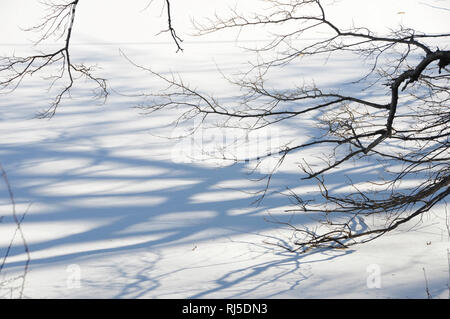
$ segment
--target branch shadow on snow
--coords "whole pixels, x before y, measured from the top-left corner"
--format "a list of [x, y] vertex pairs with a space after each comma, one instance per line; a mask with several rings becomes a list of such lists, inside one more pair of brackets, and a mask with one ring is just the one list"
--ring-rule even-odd
[[[248, 165], [242, 162], [219, 168], [171, 161], [167, 156], [167, 148], [174, 147], [169, 141], [152, 138], [149, 132], [164, 129], [159, 117], [141, 118], [121, 96], [112, 96], [108, 103], [102, 106], [79, 106], [80, 100], [75, 99], [67, 103], [51, 121], [31, 120], [14, 116], [16, 106], [30, 114], [40, 98], [29, 98], [30, 106], [9, 100], [0, 102], [0, 107], [7, 115], [0, 133], [6, 137], [2, 142], [0, 152], [2, 163], [7, 168], [18, 206], [23, 208], [32, 203], [23, 225], [31, 254], [31, 271], [79, 263], [102, 267], [109, 278], [82, 278], [85, 288], [103, 289], [116, 298], [160, 297], [175, 296], [198, 298], [216, 296], [238, 298], [251, 296], [276, 297], [296, 288], [311, 277], [310, 265], [316, 262], [325, 262], [354, 252], [350, 250], [337, 252], [318, 251], [300, 255], [274, 250], [262, 243], [269, 236], [280, 240], [276, 235], [267, 235], [280, 226], [266, 222], [267, 212], [282, 212], [284, 207], [290, 204], [289, 197], [278, 195], [287, 187], [314, 187], [316, 181], [300, 181], [300, 171], [290, 173], [282, 172], [275, 174], [265, 200], [258, 206], [252, 204], [256, 197], [246, 193], [260, 190], [264, 184], [248, 182]], [[348, 167], [331, 176], [334, 190], [347, 186], [341, 176], [347, 176], [356, 182], [379, 173], [370, 162], [358, 167], [359, 173]], [[23, 253], [18, 244], [11, 252], [4, 269], [13, 271], [23, 265]], [[8, 207], [4, 192], [1, 188], [2, 230], [15, 226], [7, 215]], [[110, 256], [125, 256], [126, 262], [108, 262], [98, 265], [95, 260]], [[311, 224], [313, 215], [295, 215], [295, 223], [301, 225]], [[314, 136], [318, 133], [311, 128], [302, 128], [303, 136]], [[211, 248], [210, 252], [201, 252], [200, 256], [194, 255], [196, 246]], [[177, 255], [173, 258], [180, 264], [170, 265], [170, 253], [174, 248]], [[161, 289], [170, 282], [173, 287], [173, 294]], [[0, 256], [5, 250], [6, 234], [0, 244]], [[123, 82], [115, 87], [135, 89]], [[248, 249], [251, 253], [233, 251], [234, 248]], [[283, 278], [289, 279], [283, 286], [276, 286]], [[233, 184], [232, 188], [220, 186], [226, 182]], [[179, 279], [190, 275], [197, 276], [184, 281]], [[219, 253], [215, 253], [212, 245], [216, 242]], [[90, 93], [82, 90], [77, 94], [83, 96]], [[279, 219], [292, 217], [279, 213]], [[257, 242], [250, 241], [246, 236], [250, 234]], [[147, 89], [143, 81], [140, 88]], [[109, 63], [115, 63], [116, 59], [110, 59]], [[200, 276], [205, 271], [205, 279]]]
[[[147, 129], [138, 130], [131, 128], [114, 129], [118, 123], [105, 121], [95, 112], [87, 116], [99, 119], [90, 124], [96, 129], [88, 130], [82, 125], [73, 133], [68, 128], [44, 141], [15, 144], [11, 143], [2, 145], [2, 161], [8, 169], [18, 206], [23, 214], [24, 207], [31, 205], [23, 225], [31, 253], [31, 269], [40, 269], [53, 265], [68, 265], [110, 254], [121, 254], [144, 250], [158, 255], [167, 248], [186, 245], [192, 247], [222, 238], [226, 239], [251, 233], [258, 234], [274, 229], [274, 225], [265, 221], [267, 212], [288, 204], [289, 200], [283, 196], [268, 197], [258, 206], [252, 205], [256, 197], [245, 193], [260, 190], [261, 184], [250, 182], [239, 187], [240, 182], [248, 179], [246, 164], [241, 163], [219, 168], [203, 167], [191, 164], [175, 163], [168, 160], [154, 160], [150, 154], [156, 154], [167, 145], [150, 142], [143, 157], [139, 152], [143, 145], [135, 147], [96, 145], [96, 141], [112, 135], [106, 142], [114, 144], [117, 138], [140, 134], [146, 136]], [[297, 255], [281, 254], [282, 258], [274, 262], [266, 261], [235, 269], [230, 260], [231, 272], [220, 275], [215, 282], [218, 287], [192, 294], [193, 297], [203, 297], [233, 287], [243, 281], [251, 280], [269, 269], [292, 268], [288, 270], [283, 269], [270, 281], [275, 281], [293, 272], [300, 271], [301, 261]], [[159, 261], [155, 259], [132, 275], [132, 283], [126, 284], [122, 292], [114, 297], [143, 296], [159, 286], [158, 277], [170, 277], [171, 273], [156, 275], [146, 275]], [[279, 173], [271, 184], [271, 195], [284, 190], [284, 182], [299, 179], [297, 174]], [[10, 253], [5, 270], [18, 268], [23, 264], [21, 247], [17, 245]], [[7, 214], [8, 209], [7, 200], [2, 189], [3, 228], [9, 229], [15, 226]], [[236, 296], [245, 295], [263, 287], [265, 283], [259, 283]], [[233, 189], [221, 188], [220, 184], [229, 181], [234, 182]], [[23, 127], [22, 134], [32, 135], [34, 130]], [[299, 222], [310, 223], [310, 219], [306, 216]], [[71, 126], [69, 115], [63, 125]], [[138, 292], [132, 289], [136, 285], [144, 288]], [[0, 252], [4, 253], [6, 246], [2, 243]], [[60, 120], [56, 117], [50, 124]], [[114, 270], [126, 272], [118, 267]]]

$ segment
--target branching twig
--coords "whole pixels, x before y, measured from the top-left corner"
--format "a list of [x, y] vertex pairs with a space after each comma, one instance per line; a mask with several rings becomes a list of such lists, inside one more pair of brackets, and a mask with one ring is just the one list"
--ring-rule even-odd
[[[306, 149], [314, 151], [315, 147], [329, 146], [330, 152], [322, 165], [304, 165], [305, 179], [317, 180], [321, 198], [313, 202], [296, 194], [293, 198], [297, 203], [297, 208], [289, 210], [322, 215], [319, 229], [313, 230], [291, 226], [300, 238], [295, 243], [299, 251], [317, 247], [345, 248], [355, 244], [370, 241], [426, 213], [449, 195], [450, 175], [450, 94], [449, 87], [450, 75], [447, 68], [450, 63], [450, 51], [437, 48], [430, 44], [430, 39], [449, 39], [450, 33], [428, 34], [409, 28], [400, 27], [386, 34], [378, 34], [367, 28], [353, 26], [345, 30], [329, 19], [321, 0], [267, 0], [272, 6], [263, 12], [250, 15], [232, 11], [230, 17], [224, 18], [217, 16], [203, 24], [196, 23], [200, 34], [207, 34], [229, 29], [250, 29], [267, 30], [273, 38], [263, 46], [255, 49], [257, 54], [274, 54], [267, 59], [258, 60], [239, 80], [229, 80], [241, 94], [225, 103], [207, 93], [209, 88], [195, 89], [176, 75], [167, 76], [153, 72], [150, 68], [139, 66], [162, 80], [167, 87], [162, 93], [148, 95], [151, 100], [143, 109], [150, 113], [167, 109], [180, 109], [180, 120], [190, 120], [198, 117], [202, 122], [211, 117], [224, 120], [217, 125], [227, 128], [240, 127], [255, 130], [282, 122], [298, 126], [297, 120], [314, 119], [322, 134], [303, 143], [288, 145], [284, 148], [270, 150], [268, 154], [279, 154], [283, 157], [293, 156]], [[311, 56], [325, 56], [346, 52], [356, 55], [368, 68], [366, 75], [351, 83], [355, 86], [346, 94], [343, 88], [322, 88], [312, 83], [281, 90], [268, 87], [267, 80], [272, 70], [298, 63]], [[339, 170], [344, 165], [360, 159], [372, 159], [386, 166], [386, 173], [378, 179], [365, 180], [368, 190], [363, 191], [353, 182], [348, 183], [354, 191], [339, 196], [327, 187], [323, 177]], [[367, 226], [363, 218], [370, 215], [382, 216], [387, 222], [382, 226]], [[302, 37], [314, 31], [324, 36], [319, 39], [302, 42]], [[267, 178], [267, 183], [262, 193], [264, 198], [275, 170]], [[376, 93], [377, 97], [367, 97], [363, 89], [369, 89]], [[404, 186], [410, 180], [416, 181], [413, 186]], [[271, 28], [284, 31], [273, 33]], [[363, 224], [365, 230], [355, 229]], [[367, 84], [362, 90], [361, 84]]]
[[7, 176], [6, 172], [0, 162], [0, 171], [2, 175], [3, 180], [7, 188], [8, 194], [11, 202], [12, 210], [12, 214], [14, 221], [16, 225], [16, 229], [9, 245], [0, 265], [0, 273], [1, 273], [5, 265], [7, 259], [9, 255], [10, 249], [12, 248], [13, 242], [17, 232], [19, 233], [27, 258], [25, 262], [24, 268], [24, 272], [22, 278], [22, 283], [19, 294], [19, 298], [23, 298], [23, 293], [25, 286], [26, 277], [31, 259], [29, 247], [25, 238], [21, 224], [25, 216], [25, 214], [19, 219], [17, 215], [16, 209], [16, 205], [13, 192]]

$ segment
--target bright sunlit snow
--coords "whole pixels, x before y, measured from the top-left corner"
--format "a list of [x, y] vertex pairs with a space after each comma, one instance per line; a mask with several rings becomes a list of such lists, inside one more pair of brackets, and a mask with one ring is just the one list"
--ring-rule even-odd
[[[35, 118], [51, 101], [47, 83], [38, 76], [28, 79], [14, 93], [0, 95], [0, 161], [7, 173], [15, 198], [17, 215], [23, 218], [22, 228], [30, 249], [31, 261], [25, 282], [24, 297], [29, 298], [427, 298], [424, 275], [425, 270], [430, 293], [437, 298], [447, 298], [449, 269], [447, 255], [450, 242], [442, 203], [418, 221], [414, 221], [372, 242], [345, 250], [317, 251], [298, 256], [266, 243], [272, 239], [289, 239], [292, 231], [267, 220], [290, 220], [314, 227], [314, 220], [306, 216], [291, 216], [283, 210], [292, 203], [282, 194], [287, 186], [299, 193], [310, 194], [316, 182], [300, 180], [299, 158], [289, 158], [272, 179], [268, 193], [261, 203], [255, 203], [255, 193], [265, 187], [265, 180], [257, 179], [271, 170], [276, 160], [269, 158], [251, 174], [253, 163], [244, 161], [293, 140], [305, 141], [316, 132], [307, 118], [295, 125], [279, 124], [247, 137], [242, 131], [205, 130], [210, 135], [194, 138], [176, 139], [196, 124], [190, 123], [174, 127], [176, 110], [146, 115], [137, 107], [146, 100], [141, 94], [159, 90], [165, 85], [149, 73], [132, 65], [123, 55], [138, 64], [166, 74], [173, 71], [194, 87], [224, 99], [232, 98], [238, 94], [222, 75], [231, 77], [246, 68], [255, 55], [241, 48], [257, 45], [266, 35], [258, 33], [234, 31], [196, 37], [190, 19], [201, 20], [216, 13], [224, 13], [238, 1], [208, 0], [172, 1], [174, 26], [183, 40], [183, 52], [176, 53], [176, 47], [167, 33], [157, 35], [166, 25], [166, 18], [158, 1], [146, 8], [147, 1], [81, 1], [73, 36], [72, 59], [99, 67], [97, 73], [108, 79], [111, 92], [105, 104], [91, 98], [92, 84], [79, 82], [51, 120]], [[428, 0], [376, 1], [341, 0], [330, 7], [329, 12], [341, 26], [364, 25], [383, 33], [402, 25], [433, 33], [447, 31], [450, 11], [449, 1]], [[21, 30], [37, 23], [42, 15], [40, 2], [29, 0], [1, 0], [0, 5], [0, 55], [22, 54], [33, 49], [31, 43], [39, 35]], [[343, 54], [328, 61], [310, 60], [307, 65], [289, 68], [270, 79], [275, 86], [289, 86], [304, 79], [333, 86], [359, 78], [361, 66]], [[26, 256], [17, 233], [0, 278], [0, 298], [10, 298], [11, 289], [20, 286]], [[2, 180], [0, 187], [0, 258], [4, 254], [16, 229], [7, 190]], [[378, 176], [377, 164], [362, 163], [356, 171], [344, 165], [331, 176], [330, 185], [344, 192], [343, 176], [350, 176], [357, 181], [365, 176]], [[216, 147], [224, 140], [241, 142], [250, 141], [247, 146], [226, 150], [237, 156], [235, 161], [222, 158]], [[238, 8], [264, 10], [258, 1], [239, 1]], [[371, 276], [379, 272], [381, 280], [380, 287], [370, 287]], [[303, 153], [310, 159], [319, 154]]]

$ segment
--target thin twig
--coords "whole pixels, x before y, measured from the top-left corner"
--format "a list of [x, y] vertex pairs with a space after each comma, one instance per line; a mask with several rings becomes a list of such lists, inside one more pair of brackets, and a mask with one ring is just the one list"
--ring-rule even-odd
[[22, 284], [20, 289], [19, 298], [23, 298], [23, 293], [25, 286], [26, 276], [28, 272], [29, 264], [31, 260], [30, 252], [21, 224], [25, 216], [25, 213], [20, 220], [18, 217], [16, 210], [16, 205], [13, 192], [6, 172], [0, 162], [0, 170], [5, 184], [7, 188], [12, 208], [12, 214], [16, 225], [16, 229], [13, 237], [7, 250], [0, 266], [0, 274], [3, 269], [7, 259], [9, 255], [10, 250], [12, 246], [14, 238], [17, 232], [19, 232], [27, 258], [25, 263], [23, 276], [22, 277]]

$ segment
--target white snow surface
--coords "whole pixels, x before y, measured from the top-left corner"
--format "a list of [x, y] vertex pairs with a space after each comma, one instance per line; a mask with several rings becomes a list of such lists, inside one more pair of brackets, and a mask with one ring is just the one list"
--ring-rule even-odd
[[[256, 44], [260, 34], [246, 35], [236, 42], [236, 34], [201, 38], [189, 36], [189, 16], [200, 18], [215, 11], [223, 12], [230, 1], [173, 1], [174, 17], [183, 39], [184, 53], [175, 53], [175, 46], [166, 35], [155, 36], [165, 25], [165, 19], [157, 5], [141, 12], [147, 1], [124, 5], [119, 1], [110, 1], [106, 10], [105, 1], [80, 2], [80, 16], [76, 23], [72, 59], [100, 66], [98, 74], [109, 79], [111, 94], [105, 104], [91, 99], [92, 84], [79, 82], [72, 92], [72, 99], [65, 99], [54, 117], [48, 120], [34, 118], [37, 112], [49, 105], [51, 95], [46, 92], [47, 84], [38, 76], [28, 79], [14, 93], [0, 96], [0, 161], [7, 173], [15, 197], [17, 214], [24, 217], [22, 228], [30, 250], [31, 258], [23, 295], [27, 298], [427, 298], [426, 287], [434, 298], [449, 298], [449, 269], [447, 255], [450, 244], [444, 205], [438, 206], [422, 218], [369, 243], [345, 250], [312, 252], [298, 255], [267, 244], [267, 240], [288, 239], [292, 231], [266, 220], [272, 218], [285, 220], [291, 217], [283, 211], [290, 203], [288, 198], [279, 194], [288, 185], [298, 192], [308, 193], [314, 183], [302, 181], [296, 158], [290, 159], [274, 177], [267, 197], [257, 206], [252, 192], [260, 190], [265, 183], [254, 181], [249, 173], [252, 163], [213, 160], [200, 156], [190, 158], [183, 152], [187, 142], [168, 138], [183, 133], [183, 127], [176, 128], [171, 124], [177, 111], [144, 115], [137, 107], [144, 99], [136, 94], [154, 92], [165, 86], [153, 76], [133, 66], [124, 58], [119, 49], [135, 62], [160, 72], [175, 72], [194, 87], [221, 97], [233, 97], [239, 93], [222, 78], [219, 71], [231, 76], [244, 68], [253, 55], [239, 47]], [[447, 31], [449, 11], [432, 7], [450, 7], [449, 1], [339, 1], [333, 13], [344, 23], [366, 23], [382, 31], [401, 23], [428, 32]], [[339, 83], [354, 79], [359, 67], [349, 57], [343, 56], [332, 62], [317, 61], [287, 69], [270, 80], [278, 85], [290, 85], [299, 80], [299, 74], [326, 84], [335, 69], [333, 80]], [[24, 50], [28, 35], [15, 27], [32, 24], [34, 14], [23, 11], [35, 2], [22, 0], [0, 2], [0, 54]], [[26, 257], [20, 238], [17, 233], [0, 278], [0, 298], [17, 297]], [[0, 258], [4, 254], [16, 230], [7, 189], [2, 181], [0, 190]], [[296, 139], [306, 140], [314, 132], [306, 119], [298, 126], [279, 125], [262, 134], [273, 134], [272, 145]], [[363, 167], [352, 173], [363, 179], [375, 175], [378, 168], [374, 166]], [[294, 215], [296, 223], [314, 226], [314, 220]], [[369, 284], [375, 270], [380, 276], [379, 285], [374, 288]], [[336, 174], [352, 174], [350, 167], [342, 167]], [[332, 181], [336, 188], [343, 187], [339, 175]]]

